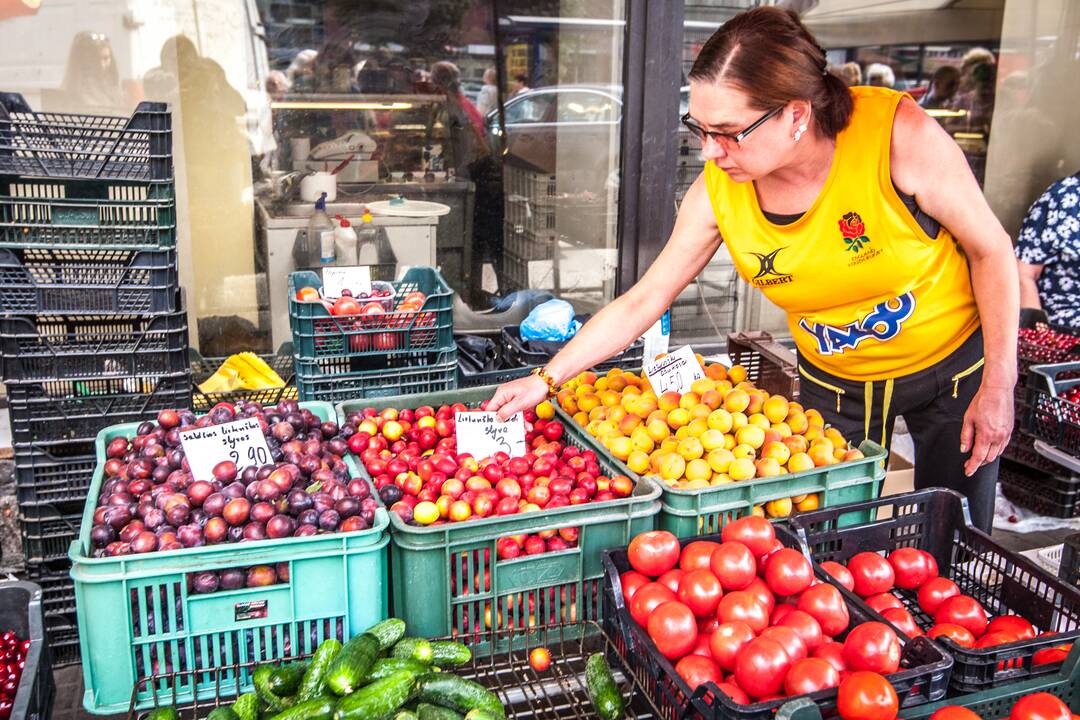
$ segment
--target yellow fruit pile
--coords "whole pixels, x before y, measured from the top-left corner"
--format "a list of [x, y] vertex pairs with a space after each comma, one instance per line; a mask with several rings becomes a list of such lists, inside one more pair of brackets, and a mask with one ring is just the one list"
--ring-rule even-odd
[[[743, 366], [704, 365], [699, 355], [706, 377], [695, 382], [688, 393], [665, 392], [657, 398], [644, 374], [614, 369], [602, 376], [586, 371], [565, 384], [555, 398], [559, 406], [635, 473], [656, 475], [674, 489], [693, 490], [802, 471], [864, 457], [835, 428], [826, 427], [820, 413], [778, 395], [772, 395], [748, 382]], [[804, 511], [817, 509], [818, 496], [810, 495], [765, 504], [764, 512], [775, 517], [787, 516], [793, 508]]]

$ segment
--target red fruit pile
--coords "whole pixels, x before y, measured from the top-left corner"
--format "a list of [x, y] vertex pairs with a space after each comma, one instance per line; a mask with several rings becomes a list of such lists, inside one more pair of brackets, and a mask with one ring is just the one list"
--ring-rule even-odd
[[[1077, 717], [1066, 703], [1059, 698], [1047, 692], [1026, 694], [1018, 700], [1011, 708], [1008, 720], [1072, 720]], [[930, 716], [930, 720], [995, 720], [995, 716], [984, 718], [967, 707], [952, 705], [948, 705], [938, 709]]]
[[349, 448], [360, 456], [384, 503], [407, 523], [425, 525], [528, 512], [627, 497], [633, 493], [633, 481], [625, 475], [606, 476], [602, 473], [596, 453], [563, 442], [564, 428], [560, 421], [539, 419], [534, 411], [525, 412], [526, 440], [531, 451], [517, 458], [501, 452], [481, 460], [456, 450], [455, 413], [471, 411], [463, 404], [400, 410], [367, 408], [349, 415], [345, 426], [356, 431], [349, 439]]
[[[961, 647], [981, 649], [1034, 638], [1039, 634], [1029, 621], [1017, 615], [1002, 615], [990, 619], [986, 610], [975, 598], [963, 594], [952, 580], [940, 576], [937, 562], [929, 552], [913, 548], [899, 548], [886, 557], [876, 553], [864, 552], [852, 556], [845, 565], [830, 561], [822, 563], [822, 568], [843, 585], [865, 599], [867, 604], [910, 638], [925, 634], [932, 638], [947, 638]], [[1033, 661], [1036, 665], [1062, 661], [1070, 645], [1036, 651]], [[918, 606], [934, 622], [924, 632], [897, 593]]]
[[1019, 354], [1021, 359], [1033, 364], [1044, 363], [1055, 363], [1069, 360], [1074, 350], [1080, 343], [1080, 336], [1057, 332], [1044, 324], [1040, 323], [1034, 328], [1020, 328], [1019, 333]]
[[842, 594], [834, 585], [815, 580], [811, 564], [799, 551], [782, 546], [768, 520], [752, 516], [727, 523], [721, 535], [722, 542], [694, 541], [682, 546], [676, 536], [664, 531], [645, 532], [630, 541], [628, 557], [632, 570], [621, 574], [622, 595], [635, 622], [645, 629], [661, 654], [675, 664], [675, 669], [691, 689], [710, 681], [737, 703], [769, 701], [836, 687], [851, 673], [893, 674], [899, 667], [901, 644], [895, 632], [884, 623], [866, 622], [850, 628], [850, 614]]
[[566, 528], [545, 530], [534, 534], [521, 534], [499, 538], [496, 543], [496, 552], [499, 560], [509, 560], [525, 555], [536, 555], [548, 552], [557, 552], [578, 547], [579, 529], [575, 527]]
[[289, 562], [283, 562], [273, 565], [259, 565], [248, 567], [229, 568], [221, 571], [204, 571], [187, 574], [188, 594], [206, 594], [248, 587], [263, 587], [281, 583], [288, 583], [290, 577]]
[[[252, 402], [236, 407], [221, 403], [198, 420], [190, 411], [161, 410], [156, 422], [142, 422], [134, 438], [117, 437], [107, 445], [103, 479], [90, 537], [95, 557], [166, 551], [212, 544], [305, 536], [328, 532], [365, 530], [372, 527], [378, 503], [364, 478], [352, 478], [343, 459], [348, 452], [349, 431], [330, 421], [324, 422], [290, 399], [270, 408]], [[216, 464], [211, 478], [193, 478], [178, 433], [189, 428], [221, 424], [243, 418], [256, 418], [264, 431], [272, 462], [240, 468], [229, 459]]]
[[10, 717], [21, 677], [30, 645], [30, 641], [21, 639], [12, 631], [6, 631], [0, 637], [0, 720]]

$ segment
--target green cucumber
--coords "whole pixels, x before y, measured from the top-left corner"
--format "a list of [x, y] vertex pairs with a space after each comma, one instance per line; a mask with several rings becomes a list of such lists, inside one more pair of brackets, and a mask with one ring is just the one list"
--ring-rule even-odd
[[384, 651], [389, 649], [395, 645], [404, 635], [406, 630], [406, 625], [404, 621], [396, 618], [390, 618], [379, 623], [367, 630], [366, 632], [375, 636], [379, 641], [381, 650]]
[[417, 698], [422, 702], [426, 702], [453, 709], [461, 713], [466, 713], [475, 709], [482, 709], [501, 718], [505, 718], [505, 711], [497, 696], [476, 682], [447, 673], [428, 673], [419, 677], [417, 681]]
[[463, 720], [463, 715], [451, 709], [426, 703], [419, 703], [417, 710], [418, 720]]
[[300, 703], [317, 698], [322, 694], [324, 680], [328, 670], [333, 661], [342, 650], [342, 643], [335, 639], [331, 638], [322, 642], [317, 649], [306, 672], [303, 677], [297, 692], [297, 701]]
[[401, 670], [388, 677], [365, 686], [340, 701], [334, 716], [334, 720], [377, 720], [391, 716], [408, 701], [416, 683], [416, 677], [412, 672]]
[[267, 665], [259, 665], [253, 673], [252, 678], [255, 691], [259, 698], [272, 713], [278, 713], [288, 708], [293, 703], [289, 700], [279, 697], [270, 690], [269, 683], [272, 675], [279, 666]]
[[390, 657], [376, 660], [365, 680], [370, 682], [388, 677], [395, 672], [402, 670], [407, 670], [417, 675], [423, 674], [432, 671], [427, 665], [411, 658], [402, 658]]
[[180, 720], [177, 711], [171, 706], [169, 707], [157, 708], [146, 715], [144, 720]]
[[349, 640], [331, 663], [325, 674], [325, 685], [333, 693], [340, 696], [347, 695], [358, 690], [370, 671], [380, 650], [380, 640], [374, 635], [365, 633]]
[[252, 692], [248, 692], [239, 696], [232, 706], [232, 709], [240, 720], [259, 720], [260, 701], [256, 693]]
[[585, 677], [587, 690], [598, 716], [602, 720], [618, 720], [624, 716], [623, 698], [620, 692], [605, 658], [602, 653], [595, 653], [589, 657], [586, 663]]
[[231, 707], [224, 706], [216, 708], [208, 715], [206, 720], [239, 720], [238, 716]]
[[469, 711], [465, 716], [465, 720], [502, 720], [501, 718], [483, 709], [475, 709]]
[[269, 676], [267, 684], [269, 690], [277, 696], [283, 698], [290, 697], [297, 694], [301, 682], [309, 666], [310, 662], [295, 662], [274, 669]]
[[273, 716], [270, 720], [332, 720], [338, 702], [338, 698], [322, 697], [299, 703], [281, 713]]
[[431, 642], [423, 638], [405, 637], [398, 641], [393, 647], [391, 652], [391, 656], [397, 658], [410, 658], [429, 665], [433, 662], [433, 648]]
[[402, 708], [395, 713], [391, 720], [418, 720], [416, 713], [408, 709]]
[[432, 663], [443, 666], [458, 666], [466, 664], [472, 659], [472, 654], [469, 648], [461, 643], [453, 641], [431, 641], [433, 657]]

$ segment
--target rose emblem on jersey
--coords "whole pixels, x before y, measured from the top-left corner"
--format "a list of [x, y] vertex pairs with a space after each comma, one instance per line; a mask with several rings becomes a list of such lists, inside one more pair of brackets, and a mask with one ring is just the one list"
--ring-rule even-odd
[[839, 227], [846, 245], [845, 249], [857, 253], [870, 241], [865, 232], [865, 226], [859, 214], [853, 211], [845, 214], [839, 222]]

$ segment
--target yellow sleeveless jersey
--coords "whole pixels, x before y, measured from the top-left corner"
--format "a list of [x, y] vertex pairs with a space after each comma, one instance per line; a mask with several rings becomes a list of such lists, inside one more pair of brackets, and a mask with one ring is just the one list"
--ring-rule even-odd
[[787, 225], [773, 224], [763, 214], [752, 182], [736, 182], [710, 161], [704, 168], [705, 181], [718, 227], [740, 275], [787, 313], [790, 330], [803, 359], [841, 378], [859, 381], [890, 379], [926, 369], [954, 352], [980, 325], [966, 258], [952, 235], [943, 227], [935, 238], [927, 236], [896, 192], [890, 175], [890, 143], [894, 114], [903, 94], [882, 88], [853, 87], [854, 109], [849, 126], [839, 134], [829, 175], [817, 200], [799, 220]]

